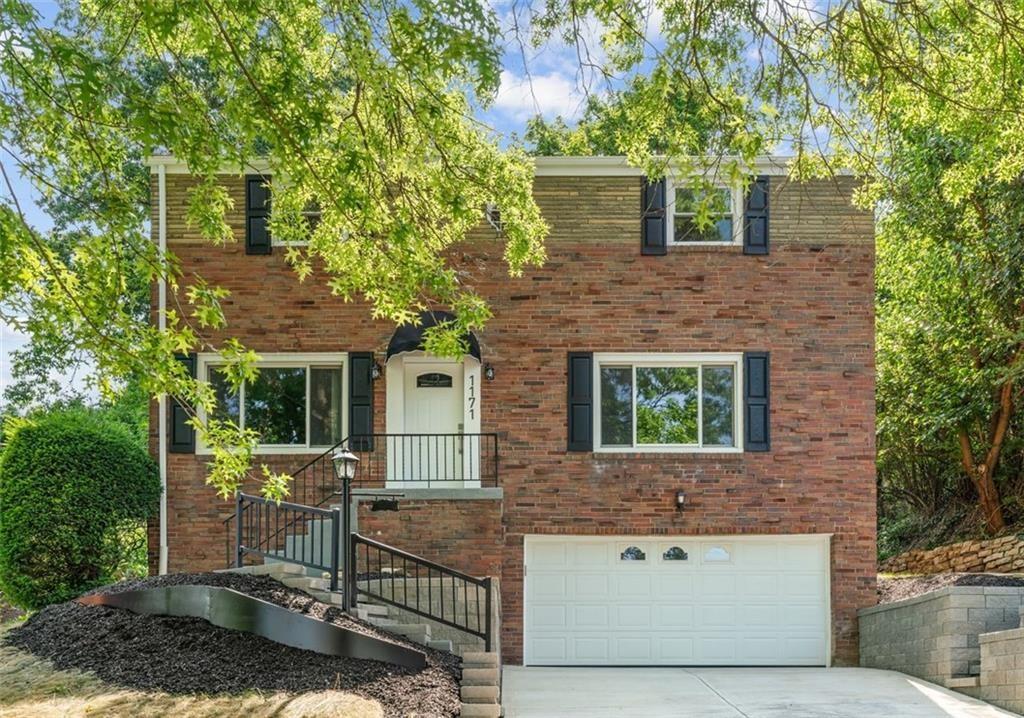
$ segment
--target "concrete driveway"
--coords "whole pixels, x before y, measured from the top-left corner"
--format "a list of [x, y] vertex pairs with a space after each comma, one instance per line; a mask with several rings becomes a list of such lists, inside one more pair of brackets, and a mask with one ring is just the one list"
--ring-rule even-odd
[[988, 718], [1016, 715], [919, 679], [895, 672], [860, 668], [536, 668], [504, 667], [502, 700], [507, 718], [753, 718]]

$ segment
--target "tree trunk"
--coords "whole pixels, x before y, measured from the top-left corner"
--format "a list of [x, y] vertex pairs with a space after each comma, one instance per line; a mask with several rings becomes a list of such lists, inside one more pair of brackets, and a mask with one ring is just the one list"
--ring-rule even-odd
[[962, 426], [959, 432], [962, 464], [977, 492], [988, 534], [995, 534], [1005, 529], [1005, 524], [999, 492], [994, 480], [994, 476], [1006, 434], [1013, 411], [1013, 383], [1011, 379], [1000, 388], [998, 398], [998, 407], [992, 418], [989, 435], [989, 448], [983, 461], [976, 461], [967, 429]]

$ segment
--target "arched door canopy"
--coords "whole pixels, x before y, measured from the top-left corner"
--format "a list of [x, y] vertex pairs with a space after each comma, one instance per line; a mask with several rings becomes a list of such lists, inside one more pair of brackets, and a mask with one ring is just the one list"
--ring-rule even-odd
[[[419, 317], [420, 321], [418, 325], [408, 324], [399, 326], [395, 331], [387, 347], [386, 361], [400, 353], [424, 350], [425, 331], [432, 327], [454, 321], [456, 316], [449, 312], [428, 310], [421, 313]], [[481, 361], [481, 354], [479, 342], [472, 332], [466, 334], [464, 338], [468, 347], [468, 354]]]

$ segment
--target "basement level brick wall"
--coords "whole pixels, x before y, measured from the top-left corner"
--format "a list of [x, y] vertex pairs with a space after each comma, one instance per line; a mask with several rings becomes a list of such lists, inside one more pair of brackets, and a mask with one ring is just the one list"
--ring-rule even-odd
[[[467, 283], [489, 301], [495, 316], [479, 337], [485, 361], [495, 367], [496, 378], [481, 385], [482, 431], [500, 433], [502, 505], [482, 537], [479, 515], [443, 511], [452, 546], [441, 562], [471, 572], [501, 566], [503, 660], [514, 663], [522, 660], [523, 536], [527, 534], [832, 534], [831, 600], [834, 662], [855, 665], [858, 651], [856, 610], [875, 603], [875, 528], [873, 290], [874, 252], [870, 214], [851, 208], [852, 179], [797, 185], [773, 177], [769, 256], [744, 256], [737, 247], [670, 248], [667, 256], [640, 256], [640, 179], [543, 177], [536, 180], [536, 197], [551, 228], [547, 263], [510, 280], [494, 230], [484, 224], [450, 256]], [[566, 453], [566, 357], [568, 351], [633, 352], [771, 352], [771, 452], [714, 454]], [[184, 220], [190, 177], [167, 174], [168, 240], [189, 282], [195, 274], [232, 292], [223, 303], [229, 326], [212, 340], [234, 336], [256, 352], [319, 352], [376, 351], [379, 363], [394, 326], [370, 320], [368, 306], [332, 298], [320, 274], [299, 285], [278, 248], [270, 256], [246, 256], [242, 242], [244, 190], [241, 178], [223, 178], [236, 206], [228, 219], [239, 241], [220, 248], [204, 243]], [[170, 569], [174, 571], [213, 569], [224, 565], [225, 537], [222, 520], [233, 508], [204, 484], [206, 456], [172, 454], [169, 458]], [[415, 553], [420, 550], [417, 525], [430, 518], [430, 509], [367, 518], [381, 539]], [[386, 384], [384, 376], [374, 384], [376, 430], [384, 432]], [[312, 456], [260, 457], [277, 470], [295, 469]], [[428, 536], [432, 553], [444, 549], [435, 523]], [[687, 509], [678, 514], [673, 501], [676, 490], [686, 491]]]

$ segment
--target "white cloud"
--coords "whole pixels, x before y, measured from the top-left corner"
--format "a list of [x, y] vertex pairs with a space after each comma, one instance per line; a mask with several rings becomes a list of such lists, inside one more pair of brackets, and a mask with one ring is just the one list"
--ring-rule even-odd
[[495, 108], [511, 115], [516, 119], [523, 120], [538, 113], [550, 117], [561, 115], [567, 119], [575, 116], [583, 108], [584, 94], [571, 79], [557, 72], [519, 76], [505, 69], [501, 75], [501, 85], [494, 104]]

